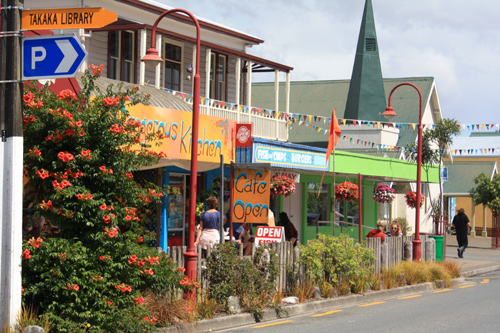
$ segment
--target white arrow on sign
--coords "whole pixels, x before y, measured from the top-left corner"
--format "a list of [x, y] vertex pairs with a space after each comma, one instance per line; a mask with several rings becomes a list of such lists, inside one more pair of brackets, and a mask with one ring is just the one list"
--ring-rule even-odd
[[57, 68], [56, 67], [55, 73], [63, 73], [68, 72], [78, 56], [78, 53], [77, 53], [69, 40], [56, 40], [55, 42], [60, 49], [64, 56], [63, 60], [62, 60]]

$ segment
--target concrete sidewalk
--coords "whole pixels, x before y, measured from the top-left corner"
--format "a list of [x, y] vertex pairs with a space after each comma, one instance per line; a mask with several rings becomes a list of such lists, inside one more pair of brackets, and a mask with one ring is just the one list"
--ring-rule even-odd
[[461, 272], [462, 276], [470, 276], [492, 271], [496, 270], [500, 270], [500, 249], [491, 249], [491, 238], [487, 237], [468, 237], [468, 247], [463, 254], [464, 258], [459, 258], [457, 250], [458, 246], [456, 236], [452, 235], [446, 235], [446, 245], [445, 256], [446, 260], [455, 261], [461, 268]]

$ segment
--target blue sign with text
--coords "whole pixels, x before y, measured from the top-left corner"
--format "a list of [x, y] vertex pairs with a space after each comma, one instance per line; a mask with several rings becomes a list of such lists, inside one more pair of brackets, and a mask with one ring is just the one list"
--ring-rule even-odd
[[325, 170], [326, 154], [315, 153], [303, 151], [278, 148], [272, 148], [261, 146], [256, 146], [254, 149], [254, 162], [259, 163], [271, 163], [271, 165], [279, 165], [287, 167], [295, 167], [321, 170]]
[[87, 56], [87, 53], [75, 35], [43, 35], [45, 36], [24, 37], [22, 43], [22, 79], [27, 80], [50, 79], [74, 77], [81, 64]]

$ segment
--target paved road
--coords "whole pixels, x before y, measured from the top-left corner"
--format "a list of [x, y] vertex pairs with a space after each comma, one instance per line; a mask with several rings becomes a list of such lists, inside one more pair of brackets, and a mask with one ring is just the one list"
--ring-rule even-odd
[[498, 314], [498, 299], [500, 295], [500, 270], [479, 276], [467, 278], [464, 284], [449, 288], [424, 292], [403, 297], [384, 298], [374, 302], [354, 304], [344, 307], [335, 307], [304, 315], [231, 329], [224, 332], [282, 333], [345, 332], [453, 332], [500, 332], [500, 327], [497, 320]]

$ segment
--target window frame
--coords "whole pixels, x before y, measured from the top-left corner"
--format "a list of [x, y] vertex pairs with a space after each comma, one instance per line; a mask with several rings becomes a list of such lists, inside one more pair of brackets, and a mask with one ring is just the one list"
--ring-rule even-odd
[[[165, 89], [171, 89], [177, 91], [183, 91], [183, 73], [182, 73], [184, 66], [184, 47], [183, 43], [176, 41], [168, 39], [163, 39], [162, 59], [164, 60], [164, 64], [162, 66], [162, 72], [163, 78], [162, 82]], [[167, 63], [170, 63], [179, 65], [179, 88], [177, 89], [167, 87], [166, 82], [166, 74], [167, 72], [166, 67]], [[180, 48], [180, 61], [176, 61], [171, 59], [167, 59], [166, 54], [167, 46], [168, 44]]]
[[[108, 68], [107, 77], [111, 79], [117, 80], [130, 83], [136, 83], [137, 79], [136, 78], [137, 72], [136, 68], [137, 62], [137, 39], [138, 33], [134, 30], [112, 30], [108, 32]], [[118, 34], [118, 55], [112, 55], [112, 34]], [[124, 55], [128, 54], [126, 49], [127, 45], [126, 39], [130, 34], [132, 34], [132, 38], [130, 43], [131, 49], [128, 53], [132, 54], [131, 59], [126, 59]], [[125, 79], [127, 64], [130, 69], [129, 80]], [[115, 76], [111, 71], [111, 68], [115, 67], [110, 64], [114, 61], [116, 62]]]
[[[227, 95], [228, 87], [227, 83], [228, 71], [228, 55], [212, 51], [210, 55], [211, 57], [210, 61], [209, 92], [209, 98], [222, 101], [227, 101]], [[223, 72], [223, 77], [222, 81], [219, 80], [219, 76], [217, 70], [220, 65], [220, 59], [224, 57]]]

